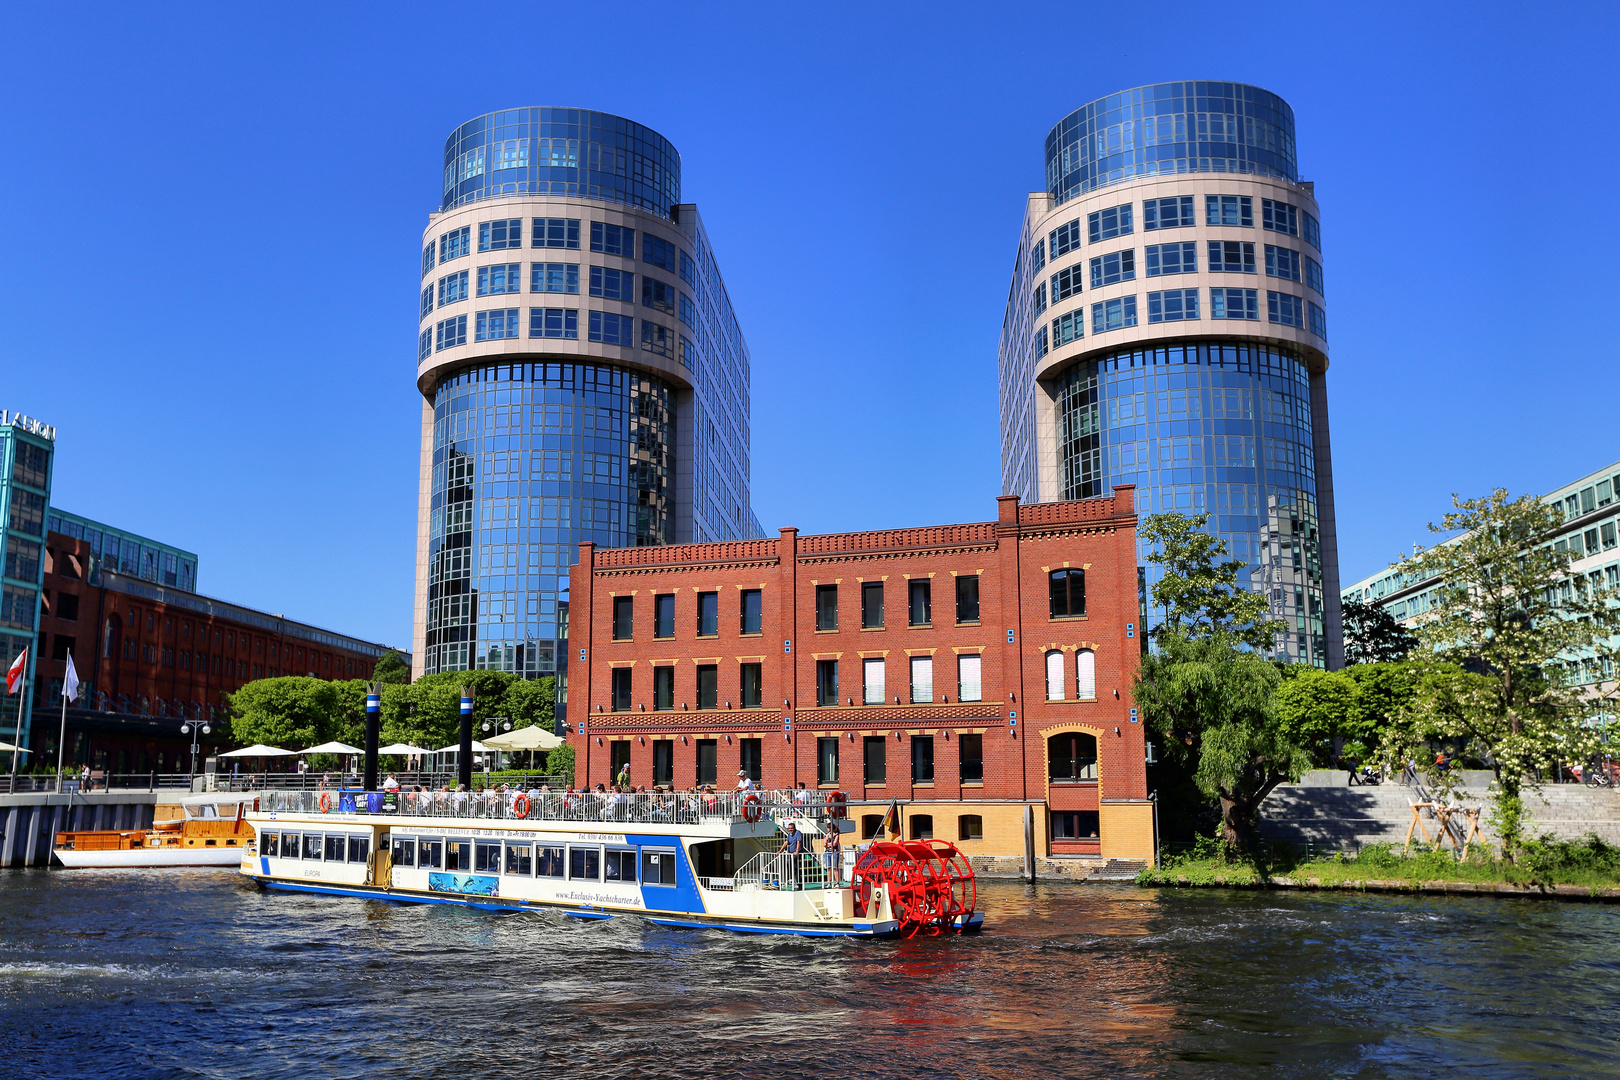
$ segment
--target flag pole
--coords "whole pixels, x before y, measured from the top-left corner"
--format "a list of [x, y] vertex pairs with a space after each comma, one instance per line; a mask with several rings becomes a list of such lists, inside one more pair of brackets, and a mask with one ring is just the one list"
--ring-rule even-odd
[[[56, 787], [57, 793], [61, 793], [62, 787], [63, 749], [65, 741], [65, 714], [68, 700], [66, 679], [64, 682], [61, 707], [61, 718], [58, 747], [58, 766], [56, 778]], [[69, 649], [67, 658], [68, 670], [72, 670], [72, 660], [71, 649]]]
[[18, 769], [18, 760], [20, 756], [20, 729], [27, 684], [26, 673], [27, 669], [26, 650], [20, 677], [16, 725], [11, 756], [11, 774], [12, 780], [11, 789], [15, 791], [15, 780]]

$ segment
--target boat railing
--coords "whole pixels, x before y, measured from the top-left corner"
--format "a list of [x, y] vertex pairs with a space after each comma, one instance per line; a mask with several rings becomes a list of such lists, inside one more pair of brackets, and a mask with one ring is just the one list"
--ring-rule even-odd
[[841, 861], [828, 866], [830, 856], [809, 852], [794, 853], [785, 851], [777, 853], [760, 852], [739, 870], [730, 881], [732, 891], [742, 891], [750, 889], [792, 891], [838, 889], [843, 887]]
[[677, 825], [713, 822], [783, 821], [792, 818], [821, 819], [844, 812], [842, 802], [830, 807], [823, 793], [800, 790], [719, 793], [426, 791], [370, 792], [347, 790], [271, 790], [260, 794], [260, 812], [368, 814], [482, 820], [575, 822], [597, 824]]

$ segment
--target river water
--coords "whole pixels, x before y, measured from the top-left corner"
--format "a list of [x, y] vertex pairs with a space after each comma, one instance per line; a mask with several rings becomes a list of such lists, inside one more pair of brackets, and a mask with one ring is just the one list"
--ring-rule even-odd
[[803, 940], [660, 928], [629, 918], [600, 923], [541, 913], [499, 913], [262, 892], [226, 871], [0, 871], [0, 1075], [127, 1077], [515, 1077], [567, 1074], [588, 1078], [971, 1077], [1034, 1080], [1047, 1076], [1512, 1077], [1620, 1075], [1620, 908], [1551, 902], [980, 883], [988, 929], [977, 937], [900, 941]]

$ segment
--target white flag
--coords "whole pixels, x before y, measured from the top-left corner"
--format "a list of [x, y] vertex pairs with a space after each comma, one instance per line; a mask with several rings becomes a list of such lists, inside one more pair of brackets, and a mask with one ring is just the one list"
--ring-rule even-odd
[[63, 682], [62, 694], [69, 701], [75, 701], [79, 695], [80, 683], [75, 670], [71, 654], [68, 654], [66, 670]]

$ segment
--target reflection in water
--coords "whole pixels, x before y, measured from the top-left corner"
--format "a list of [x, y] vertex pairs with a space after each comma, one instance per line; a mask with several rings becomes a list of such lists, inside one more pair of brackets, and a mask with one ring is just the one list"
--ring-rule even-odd
[[1162, 1076], [1507, 1076], [1611, 1074], [1620, 1051], [1612, 1027], [1614, 991], [1620, 984], [1620, 912], [1606, 907], [1513, 901], [1148, 890], [1123, 887], [981, 883], [988, 929], [981, 937], [900, 941], [817, 941], [664, 929], [627, 919], [591, 924], [555, 914], [505, 914], [263, 893], [228, 873], [205, 871], [9, 872], [0, 875], [0, 1016], [8, 1030], [9, 1074], [46, 1069], [58, 1075], [134, 1076], [524, 1075], [563, 1072], [582, 1077], [884, 1076], [1000, 1078]]

